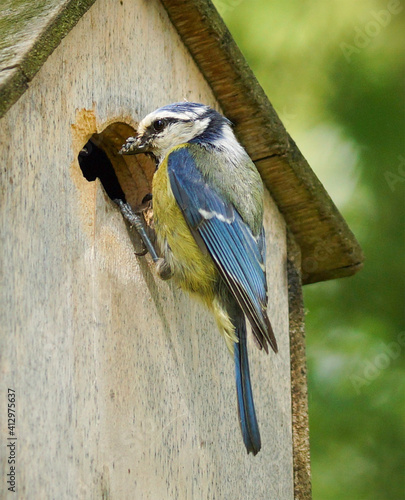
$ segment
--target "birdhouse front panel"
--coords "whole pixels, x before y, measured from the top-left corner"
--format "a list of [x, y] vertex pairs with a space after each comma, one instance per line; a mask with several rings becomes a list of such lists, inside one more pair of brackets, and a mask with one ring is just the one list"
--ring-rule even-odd
[[[257, 455], [247, 454], [240, 431], [235, 384], [235, 364], [210, 312], [171, 281], [161, 281], [149, 256], [137, 256], [139, 238], [123, 218], [108, 189], [100, 180], [86, 178], [77, 161], [89, 138], [105, 152], [128, 199], [135, 209], [150, 191], [155, 166], [147, 157], [123, 157], [117, 153], [128, 137], [135, 134], [142, 117], [165, 104], [186, 101], [203, 103], [221, 111], [217, 100], [158, 0], [123, 2], [98, 0], [52, 53], [19, 100], [0, 121], [1, 159], [1, 231], [2, 274], [0, 323], [3, 331], [0, 349], [3, 388], [15, 389], [17, 418], [17, 492], [27, 498], [229, 499], [294, 499], [288, 285], [287, 278], [287, 238], [285, 221], [267, 190], [264, 197], [264, 225], [266, 236], [266, 265], [269, 302], [267, 312], [278, 343], [278, 353], [259, 351], [249, 328], [248, 341], [251, 379], [262, 448]], [[0, 416], [2, 436], [7, 425], [3, 412]], [[7, 466], [7, 457], [2, 451], [2, 469]]]

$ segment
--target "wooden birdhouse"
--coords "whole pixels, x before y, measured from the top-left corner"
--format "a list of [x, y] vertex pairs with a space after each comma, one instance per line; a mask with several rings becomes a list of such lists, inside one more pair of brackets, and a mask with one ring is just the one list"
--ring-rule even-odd
[[[2, 498], [115, 499], [310, 499], [310, 474], [302, 285], [352, 275], [361, 267], [363, 257], [356, 239], [279, 119], [210, 0], [46, 0], [40, 3], [10, 1], [3, 13], [0, 55], [1, 227], [0, 357], [1, 361], [1, 494]], [[268, 313], [279, 343], [279, 354], [260, 352], [251, 340], [249, 346], [252, 382], [263, 447], [256, 457], [247, 454], [240, 435], [235, 395], [233, 362], [209, 312], [170, 282], [158, 279], [149, 256], [140, 256], [138, 234], [124, 220], [109, 191], [109, 181], [83, 174], [77, 157], [89, 139], [106, 153], [127, 200], [136, 211], [150, 191], [155, 165], [147, 156], [118, 156], [118, 150], [146, 114], [163, 105], [184, 100], [209, 104], [231, 120], [237, 137], [255, 163], [265, 184], [265, 225], [267, 244]]]

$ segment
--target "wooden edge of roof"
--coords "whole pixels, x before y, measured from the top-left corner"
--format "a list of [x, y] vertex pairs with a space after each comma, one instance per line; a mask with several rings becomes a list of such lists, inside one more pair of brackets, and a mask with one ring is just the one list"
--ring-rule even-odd
[[[210, 0], [161, 0], [172, 22], [213, 91], [225, 115], [233, 122], [237, 136], [255, 162], [267, 187], [278, 206], [301, 249], [303, 284], [353, 275], [361, 268], [364, 257], [356, 239], [324, 188], [287, 132], [218, 13]], [[0, 118], [28, 88], [28, 84], [54, 49], [96, 0], [71, 0], [61, 6], [55, 6], [46, 17], [42, 17], [35, 36], [29, 48], [19, 56], [17, 63], [0, 71]]]

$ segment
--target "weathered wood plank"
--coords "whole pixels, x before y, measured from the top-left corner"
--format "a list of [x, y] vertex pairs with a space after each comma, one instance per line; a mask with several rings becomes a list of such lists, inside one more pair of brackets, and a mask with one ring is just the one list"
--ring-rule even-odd
[[292, 389], [292, 417], [293, 439], [294, 481], [294, 498], [298, 500], [311, 500], [312, 496], [311, 487], [310, 453], [309, 436], [307, 371], [306, 361], [304, 307], [302, 291], [301, 266], [301, 257], [299, 248], [290, 232], [288, 232], [288, 250], [287, 263], [289, 298], [289, 321]]

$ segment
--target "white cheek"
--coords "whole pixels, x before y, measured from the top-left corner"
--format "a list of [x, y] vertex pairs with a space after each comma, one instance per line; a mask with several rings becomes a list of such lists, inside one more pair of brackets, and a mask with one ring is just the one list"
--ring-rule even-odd
[[186, 122], [188, 123], [181, 122], [170, 124], [167, 127], [162, 133], [157, 136], [154, 142], [154, 147], [159, 158], [163, 158], [170, 149], [176, 146], [186, 143], [202, 133], [207, 127], [211, 119], [207, 118], [203, 120], [194, 122]]

